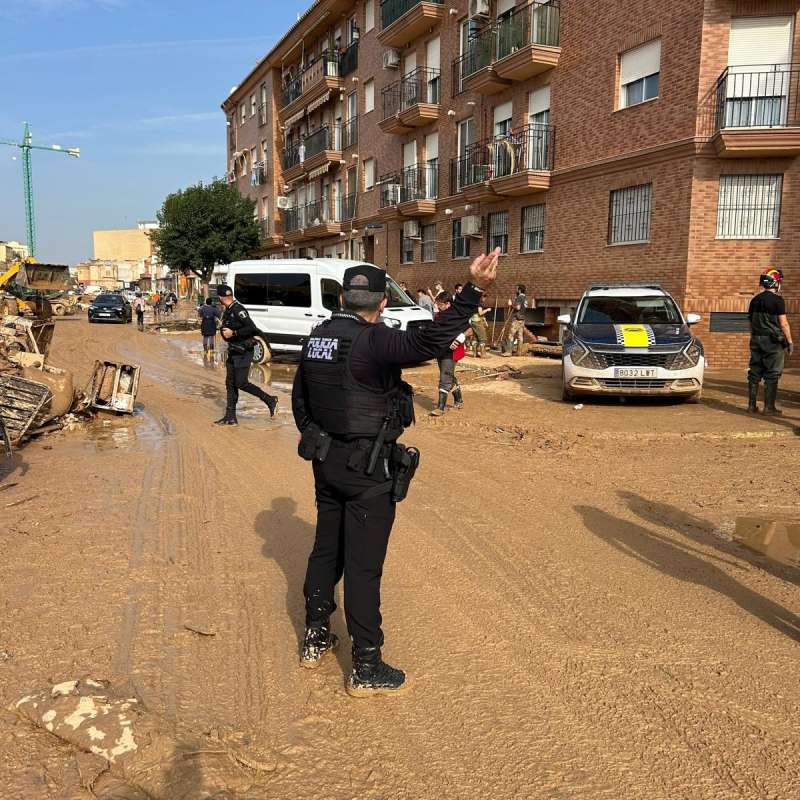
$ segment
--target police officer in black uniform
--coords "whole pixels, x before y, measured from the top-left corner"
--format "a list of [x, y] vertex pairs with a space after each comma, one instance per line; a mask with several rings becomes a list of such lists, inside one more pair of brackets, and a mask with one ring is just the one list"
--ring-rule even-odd
[[255, 345], [254, 337], [259, 331], [244, 306], [233, 298], [233, 291], [228, 285], [218, 285], [218, 295], [224, 310], [221, 320], [221, 334], [228, 346], [226, 366], [226, 380], [227, 398], [225, 415], [214, 424], [221, 425], [237, 425], [236, 408], [240, 390], [254, 395], [267, 405], [271, 416], [274, 416], [278, 402], [278, 398], [267, 393], [249, 381], [249, 373]]
[[760, 381], [764, 380], [764, 415], [772, 416], [782, 413], [775, 405], [778, 383], [784, 367], [785, 353], [791, 354], [794, 348], [791, 331], [787, 320], [785, 300], [779, 295], [783, 276], [781, 271], [771, 267], [761, 274], [759, 281], [762, 291], [751, 300], [748, 313], [751, 327], [750, 356], [748, 375], [749, 394], [748, 411], [755, 414], [758, 410], [757, 404]]
[[313, 463], [318, 516], [315, 541], [305, 577], [306, 627], [300, 665], [313, 668], [339, 643], [330, 629], [330, 616], [335, 611], [334, 588], [343, 575], [345, 615], [352, 644], [353, 666], [345, 688], [353, 696], [400, 693], [410, 686], [406, 673], [383, 662], [380, 604], [381, 575], [397, 503], [404, 498], [419, 459], [419, 452], [397, 442], [404, 429], [413, 423], [412, 389], [401, 380], [401, 366], [434, 358], [468, 328], [470, 317], [476, 312], [483, 292], [494, 281], [500, 249], [476, 259], [470, 268], [472, 281], [455, 298], [451, 307], [430, 325], [407, 331], [391, 329], [379, 320], [386, 303], [386, 272], [367, 263], [345, 270], [341, 310], [314, 329], [304, 347], [292, 390], [293, 414], [301, 434], [300, 455]]

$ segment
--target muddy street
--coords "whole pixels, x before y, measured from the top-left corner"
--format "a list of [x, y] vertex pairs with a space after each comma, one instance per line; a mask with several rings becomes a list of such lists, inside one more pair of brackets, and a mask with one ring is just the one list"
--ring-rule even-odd
[[[151, 713], [195, 736], [222, 735], [272, 759], [270, 769], [246, 768], [247, 780], [218, 795], [243, 798], [542, 799], [708, 800], [794, 797], [800, 784], [800, 690], [797, 669], [800, 640], [800, 536], [798, 532], [800, 374], [786, 375], [782, 419], [753, 418], [743, 413], [743, 375], [713, 371], [703, 404], [585, 402], [580, 410], [559, 400], [559, 363], [525, 359], [521, 377], [500, 381], [464, 377], [465, 410], [430, 419], [436, 372], [427, 366], [409, 372], [418, 394], [418, 424], [405, 438], [422, 450], [422, 466], [394, 529], [382, 587], [387, 659], [410, 671], [416, 686], [407, 697], [358, 702], [344, 694], [349, 648], [315, 672], [298, 669], [298, 641], [303, 629], [302, 577], [313, 538], [315, 513], [310, 469], [298, 456], [290, 408], [291, 364], [254, 369], [253, 378], [281, 396], [275, 420], [250, 396], [241, 401], [238, 429], [212, 426], [224, 407], [224, 367], [203, 357], [199, 334], [163, 335], [60, 319], [50, 360], [87, 379], [94, 357], [141, 364], [142, 378], [135, 417], [101, 417], [83, 429], [39, 438], [0, 465], [0, 545], [0, 699], [3, 708], [50, 683], [90, 676], [130, 688]], [[8, 712], [0, 717], [0, 798], [89, 798], [88, 782], [76, 749]], [[738, 538], [775, 519], [794, 537], [747, 549]], [[205, 798], [201, 762], [180, 772], [178, 797]], [[107, 798], [144, 797], [119, 786]], [[333, 630], [347, 637], [338, 611]]]

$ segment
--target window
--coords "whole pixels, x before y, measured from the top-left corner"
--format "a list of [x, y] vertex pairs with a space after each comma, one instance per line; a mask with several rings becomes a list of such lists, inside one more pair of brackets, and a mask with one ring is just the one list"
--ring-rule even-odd
[[470, 253], [470, 239], [461, 233], [462, 219], [454, 219], [452, 225], [452, 231], [453, 235], [452, 242], [452, 258], [462, 258], [469, 257]]
[[256, 95], [252, 94], [250, 98], [250, 116], [252, 117], [256, 115], [257, 106]]
[[246, 122], [247, 115], [246, 106], [247, 105], [243, 104], [240, 107], [240, 118], [242, 123]]
[[400, 263], [403, 264], [412, 263], [414, 259], [413, 241], [411, 238], [404, 235], [404, 231], [400, 230]]
[[[339, 298], [341, 289], [342, 288], [338, 282], [332, 279], [324, 278], [321, 281], [321, 294], [323, 307], [333, 312], [340, 310]], [[332, 246], [323, 250], [323, 257], [331, 258], [334, 255]]]
[[421, 226], [422, 251], [421, 256], [423, 262], [432, 262], [436, 260], [436, 224], [430, 224]]
[[540, 204], [523, 208], [522, 210], [520, 252], [538, 252], [544, 250], [545, 204]]
[[488, 214], [487, 222], [488, 234], [487, 240], [489, 252], [500, 246], [502, 255], [508, 253], [508, 211], [502, 211]]
[[657, 39], [621, 54], [620, 59], [620, 93], [619, 104], [622, 109], [656, 98], [659, 94], [660, 72], [661, 40]]
[[609, 218], [609, 244], [641, 243], [649, 241], [651, 209], [651, 183], [625, 188], [611, 192]]
[[582, 302], [578, 315], [578, 324], [608, 325], [613, 324], [657, 324], [670, 325], [681, 324], [681, 316], [672, 298], [662, 295], [655, 296], [618, 297], [589, 297]]
[[365, 113], [373, 112], [374, 108], [374, 79], [369, 79], [364, 83], [365, 93]]
[[246, 305], [299, 307], [306, 308], [311, 307], [311, 284], [309, 275], [300, 273], [291, 274], [269, 273], [257, 273], [251, 274], [244, 273], [235, 275], [234, 294], [239, 301]]
[[771, 239], [778, 238], [780, 217], [782, 184], [782, 175], [722, 175], [720, 181], [717, 227], [717, 239]]
[[368, 32], [375, 27], [375, 17], [374, 0], [366, 0], [365, 5], [365, 32]]
[[376, 163], [374, 158], [364, 160], [364, 180], [365, 190], [369, 190], [373, 188], [375, 184]]

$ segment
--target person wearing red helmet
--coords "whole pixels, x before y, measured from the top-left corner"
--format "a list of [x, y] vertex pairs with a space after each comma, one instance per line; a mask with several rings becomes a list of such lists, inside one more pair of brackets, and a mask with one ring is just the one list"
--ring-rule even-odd
[[756, 414], [759, 386], [764, 380], [764, 415], [772, 416], [782, 413], [775, 405], [778, 383], [782, 373], [786, 351], [791, 355], [794, 348], [791, 331], [787, 319], [785, 302], [780, 293], [783, 276], [781, 270], [770, 268], [762, 273], [759, 280], [762, 291], [751, 300], [748, 313], [751, 331], [748, 382], [749, 389], [748, 412]]

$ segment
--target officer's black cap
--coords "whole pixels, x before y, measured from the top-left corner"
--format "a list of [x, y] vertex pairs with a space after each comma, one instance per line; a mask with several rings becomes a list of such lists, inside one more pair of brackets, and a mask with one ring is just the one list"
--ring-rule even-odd
[[230, 286], [224, 284], [220, 284], [217, 288], [217, 295], [220, 297], [228, 297], [233, 295], [233, 292]]
[[345, 269], [343, 281], [343, 287], [344, 291], [353, 290], [367, 291], [373, 293], [385, 293], [387, 286], [387, 276], [385, 271], [375, 266], [366, 264], [356, 266]]

